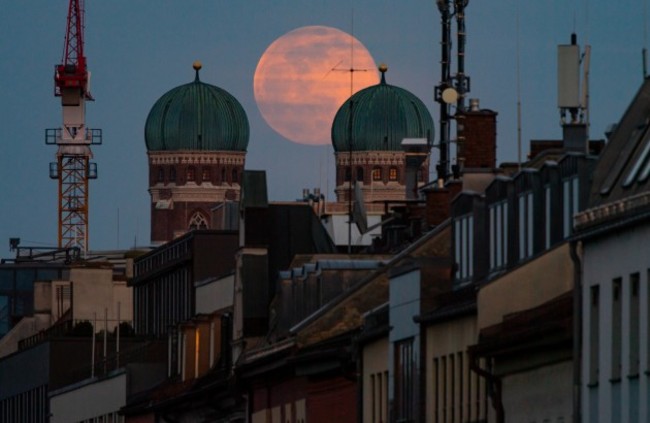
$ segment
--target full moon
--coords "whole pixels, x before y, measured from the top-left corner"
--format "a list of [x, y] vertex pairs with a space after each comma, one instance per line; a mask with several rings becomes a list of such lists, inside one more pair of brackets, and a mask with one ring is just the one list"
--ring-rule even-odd
[[377, 84], [379, 80], [375, 62], [369, 52], [362, 43], [351, 35], [334, 28], [323, 26], [308, 26], [293, 30], [275, 40], [266, 50], [258, 62], [254, 77], [254, 96], [259, 109], [266, 122], [278, 133], [293, 142], [310, 145], [321, 145], [331, 143], [331, 127], [336, 111], [351, 94], [369, 86]]

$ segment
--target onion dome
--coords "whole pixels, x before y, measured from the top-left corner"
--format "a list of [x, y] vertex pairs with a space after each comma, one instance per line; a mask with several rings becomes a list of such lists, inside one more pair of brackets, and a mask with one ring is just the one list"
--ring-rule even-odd
[[236, 98], [221, 88], [201, 82], [199, 78], [200, 62], [195, 62], [193, 66], [196, 72], [195, 81], [172, 89], [159, 98], [150, 111], [145, 124], [145, 140], [148, 151], [172, 151], [185, 150], [208, 151], [246, 151], [249, 140], [249, 124], [245, 111]]
[[[385, 74], [387, 67], [382, 64], [379, 68], [382, 75], [380, 83], [366, 88], [356, 93], [351, 97], [340, 107], [335, 116], [332, 127], [332, 142], [335, 151], [339, 152], [350, 151], [402, 151], [401, 143], [404, 138], [428, 138], [431, 144], [433, 140], [434, 128], [433, 120], [428, 110], [422, 101], [409, 91], [386, 83]], [[351, 134], [352, 146], [348, 141]]]

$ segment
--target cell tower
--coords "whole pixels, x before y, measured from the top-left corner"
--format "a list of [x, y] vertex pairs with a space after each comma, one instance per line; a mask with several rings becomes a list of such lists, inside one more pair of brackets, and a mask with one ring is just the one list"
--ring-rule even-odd
[[58, 180], [58, 244], [60, 248], [77, 247], [85, 253], [88, 248], [88, 180], [97, 178], [97, 165], [90, 162], [92, 155], [90, 146], [102, 144], [101, 129], [88, 129], [85, 124], [85, 102], [93, 100], [89, 90], [90, 74], [87, 69], [86, 58], [84, 54], [84, 0], [70, 0], [69, 5], [64, 49], [61, 64], [55, 65], [55, 96], [61, 98], [63, 117], [63, 128], [46, 129], [45, 140], [47, 145], [57, 145], [56, 162], [50, 163], [50, 178]]

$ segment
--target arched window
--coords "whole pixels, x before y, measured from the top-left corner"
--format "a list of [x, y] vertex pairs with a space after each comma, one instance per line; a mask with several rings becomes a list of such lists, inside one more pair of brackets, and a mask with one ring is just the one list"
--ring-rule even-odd
[[195, 181], [196, 177], [196, 171], [194, 167], [188, 167], [186, 173], [186, 177], [187, 181]]
[[211, 177], [211, 175], [210, 168], [206, 167], [203, 167], [202, 170], [202, 181], [210, 181]]
[[399, 170], [395, 167], [391, 167], [389, 170], [389, 180], [392, 181], [397, 181], [399, 176], [398, 171]]
[[346, 167], [344, 171], [344, 181], [350, 181], [351, 179], [351, 171], [350, 167]]
[[382, 180], [382, 169], [379, 167], [374, 167], [372, 171], [372, 177], [373, 181], [378, 181]]
[[238, 174], [237, 169], [233, 169], [232, 172], [232, 182], [234, 183], [238, 182]]
[[363, 181], [364, 179], [364, 171], [363, 167], [357, 167], [356, 172], [356, 180], [359, 181]]
[[163, 182], [164, 180], [164, 169], [161, 167], [159, 167], [158, 170], [158, 182]]
[[221, 170], [221, 183], [225, 183], [226, 181], [226, 170], [227, 169], [223, 168]]
[[199, 212], [195, 212], [192, 216], [189, 222], [189, 230], [204, 229], [208, 229], [208, 223], [205, 217]]
[[169, 180], [172, 181], [176, 181], [176, 171], [175, 167], [171, 167], [170, 169]]

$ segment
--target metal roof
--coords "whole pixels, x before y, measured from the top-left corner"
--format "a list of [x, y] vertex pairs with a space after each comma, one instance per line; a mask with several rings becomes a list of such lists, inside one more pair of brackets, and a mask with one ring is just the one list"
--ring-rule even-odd
[[249, 124], [245, 111], [237, 99], [221, 88], [199, 81], [198, 70], [194, 82], [174, 88], [163, 95], [154, 105], [150, 111], [145, 124], [145, 140], [148, 151], [172, 151], [187, 150], [210, 151], [246, 151], [249, 140]]
[[593, 182], [589, 204], [591, 208], [639, 194], [649, 190], [650, 170], [650, 119], [650, 80], [646, 78], [628, 107], [601, 154], [593, 175]]
[[[406, 138], [427, 138], [430, 145], [433, 141], [434, 127], [433, 119], [426, 106], [418, 97], [406, 90], [386, 83], [383, 72], [380, 83], [357, 92], [341, 106], [335, 116], [332, 127], [332, 141], [335, 151], [402, 151], [401, 141]], [[352, 146], [349, 141], [350, 131], [350, 123], [352, 132]]]

